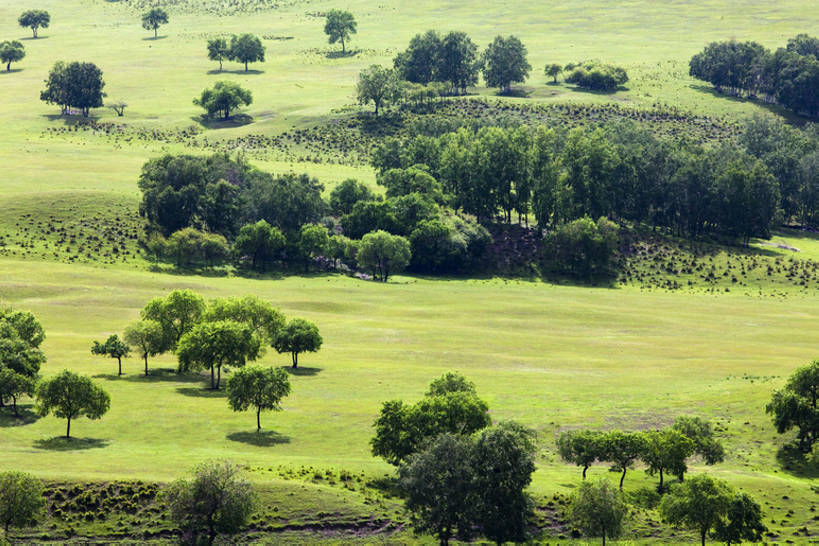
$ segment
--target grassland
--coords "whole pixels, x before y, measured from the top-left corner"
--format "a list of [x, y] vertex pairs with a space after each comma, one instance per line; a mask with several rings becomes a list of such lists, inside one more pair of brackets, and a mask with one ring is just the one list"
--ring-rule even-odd
[[[24, 40], [28, 57], [10, 73], [0, 73], [0, 302], [35, 312], [47, 330], [45, 375], [67, 367], [95, 377], [113, 397], [112, 411], [98, 422], [80, 421], [73, 427], [79, 439], [68, 445], [58, 439], [64, 424], [53, 417], [37, 419], [27, 405], [22, 422], [0, 413], [1, 467], [32, 471], [58, 488], [123, 480], [171, 481], [205, 458], [226, 457], [248, 466], [266, 497], [265, 523], [292, 540], [348, 540], [362, 529], [386, 540], [410, 540], [397, 504], [375, 485], [392, 468], [368, 454], [371, 425], [384, 399], [419, 399], [431, 379], [452, 368], [468, 375], [491, 406], [493, 419], [515, 419], [538, 430], [538, 470], [532, 487], [547, 534], [558, 538], [566, 530], [551, 524], [558, 501], [577, 484], [580, 472], [557, 461], [552, 438], [562, 429], [580, 427], [641, 429], [667, 424], [683, 412], [713, 419], [727, 448], [728, 461], [716, 467], [693, 466], [724, 478], [760, 499], [774, 540], [805, 540], [802, 527], [816, 532], [817, 466], [786, 461], [779, 449], [788, 439], [777, 436], [762, 407], [793, 369], [818, 356], [816, 270], [803, 263], [791, 279], [792, 260], [819, 261], [819, 240], [808, 234], [782, 230], [770, 241], [757, 241], [754, 252], [706, 248], [701, 270], [674, 274], [679, 289], [663, 287], [672, 270], [699, 251], [674, 242], [648, 243], [624, 269], [628, 277], [615, 288], [594, 288], [505, 279], [434, 279], [402, 277], [385, 286], [332, 275], [253, 278], [189, 276], [152, 271], [138, 254], [137, 179], [142, 163], [163, 152], [246, 151], [250, 160], [266, 170], [309, 172], [328, 187], [351, 176], [374, 185], [374, 175], [352, 151], [348, 162], [330, 148], [310, 148], [310, 139], [357, 119], [353, 93], [357, 71], [373, 63], [387, 64], [415, 33], [431, 28], [464, 30], [482, 47], [497, 34], [517, 34], [527, 46], [534, 69], [523, 98], [502, 99], [517, 118], [562, 124], [607, 114], [614, 106], [628, 112], [680, 111], [700, 128], [699, 138], [729, 137], [738, 118], [770, 107], [719, 96], [687, 76], [687, 59], [709, 41], [735, 37], [778, 47], [790, 36], [817, 28], [819, 17], [801, 2], [638, 1], [619, 5], [601, 0], [578, 0], [552, 5], [521, 0], [496, 4], [421, 1], [345, 2], [360, 23], [352, 57], [337, 57], [325, 42], [320, 13], [339, 2], [279, 2], [277, 8], [258, 11], [248, 2], [170, 2], [171, 20], [156, 40], [139, 26], [138, 8], [102, 0], [47, 0], [0, 4], [0, 39], [20, 39], [29, 33], [15, 24], [18, 13], [29, 6], [49, 10], [53, 25], [37, 40]], [[122, 330], [148, 299], [176, 288], [193, 288], [208, 297], [253, 293], [272, 301], [286, 313], [317, 321], [326, 340], [322, 351], [306, 358], [282, 413], [264, 415], [261, 439], [253, 434], [253, 415], [231, 413], [223, 397], [203, 390], [202, 378], [174, 375], [170, 356], [153, 360], [154, 375], [143, 379], [137, 359], [126, 360], [126, 377], [116, 378], [114, 361], [91, 357], [91, 341]], [[92, 113], [93, 128], [37, 100], [49, 67], [57, 60], [90, 60], [102, 67], [109, 97], [130, 103], [123, 118], [103, 108]], [[579, 92], [567, 85], [549, 85], [540, 67], [590, 58], [626, 65], [632, 80], [627, 89], [608, 96]], [[89, 521], [78, 509], [70, 521], [52, 518], [28, 537], [68, 537], [68, 527], [85, 536], [168, 538], [148, 503], [120, 521]], [[191, 99], [218, 78], [239, 81], [255, 93], [247, 124], [204, 125]], [[264, 37], [268, 60], [245, 73], [229, 62], [221, 75], [204, 54], [207, 37], [250, 31]], [[637, 540], [681, 542], [691, 537], [658, 528], [650, 513], [639, 515], [633, 535]], [[638, 469], [625, 481], [631, 494], [649, 488], [655, 481]], [[285, 365], [287, 359], [269, 350], [262, 364]], [[659, 120], [658, 132], [674, 132], [674, 122]], [[363, 477], [350, 489], [341, 472]], [[321, 522], [336, 522], [330, 534], [319, 531]], [[267, 530], [257, 520], [253, 538]], [[768, 243], [800, 248], [796, 254]], [[471, 92], [485, 96], [493, 92], [479, 87]]]

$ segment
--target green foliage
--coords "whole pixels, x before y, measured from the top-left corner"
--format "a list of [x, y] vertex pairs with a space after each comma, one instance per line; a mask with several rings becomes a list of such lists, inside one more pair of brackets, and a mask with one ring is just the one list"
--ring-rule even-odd
[[7, 71], [10, 71], [11, 62], [18, 62], [25, 57], [25, 50], [23, 44], [15, 40], [7, 41], [0, 42], [0, 61], [7, 65]]
[[599, 432], [586, 430], [572, 430], [561, 433], [556, 442], [558, 454], [562, 460], [583, 467], [582, 476], [585, 481], [587, 469], [597, 460], [602, 460], [605, 456], [605, 439], [603, 434]]
[[252, 34], [246, 33], [238, 36], [232, 36], [229, 48], [229, 57], [230, 59], [244, 64], [246, 73], [248, 69], [248, 63], [255, 62], [263, 62], [265, 59], [265, 48], [259, 38]]
[[604, 546], [607, 538], [617, 538], [622, 534], [624, 521], [628, 513], [628, 507], [623, 498], [623, 494], [609, 480], [601, 479], [595, 482], [584, 481], [573, 495], [569, 510], [569, 517], [583, 532], [587, 537], [602, 537]]
[[211, 373], [211, 389], [219, 389], [220, 385], [222, 366], [242, 367], [248, 360], [253, 361], [262, 354], [261, 340], [248, 325], [229, 320], [220, 320], [212, 322], [204, 322], [197, 324], [183, 335], [176, 350], [180, 371], [209, 369]]
[[34, 39], [38, 37], [38, 28], [48, 28], [50, 23], [50, 15], [46, 10], [33, 9], [24, 12], [18, 17], [18, 24], [22, 27], [27, 27], [32, 29]]
[[372, 65], [367, 69], [360, 72], [356, 90], [357, 99], [360, 104], [365, 105], [372, 102], [375, 108], [375, 115], [378, 116], [380, 107], [389, 103], [397, 101], [401, 95], [401, 85], [397, 73], [392, 69], [385, 68], [379, 65]]
[[111, 334], [104, 343], [95, 340], [91, 348], [91, 353], [95, 355], [106, 356], [112, 358], [116, 358], [118, 361], [118, 376], [122, 375], [121, 361], [123, 357], [127, 357], [130, 352], [129, 346], [119, 338], [118, 334]]
[[40, 94], [40, 100], [48, 103], [60, 105], [63, 115], [70, 113], [70, 107], [80, 108], [83, 116], [88, 117], [90, 109], [103, 106], [102, 100], [105, 94], [102, 90], [105, 84], [102, 78], [102, 72], [95, 64], [87, 62], [76, 62], [66, 63], [59, 60], [52, 68], [45, 83], [46, 87]]
[[694, 453], [702, 457], [706, 464], [711, 465], [724, 461], [724, 449], [721, 443], [714, 436], [710, 423], [698, 417], [680, 416], [675, 421], [672, 428], [680, 432], [694, 442]]
[[315, 352], [319, 350], [323, 342], [317, 326], [313, 323], [304, 319], [298, 318], [294, 318], [281, 328], [272, 343], [273, 348], [279, 353], [291, 353], [293, 369], [298, 367], [298, 354], [305, 352]]
[[165, 297], [154, 298], [145, 305], [141, 313], [142, 319], [155, 321], [159, 323], [165, 333], [165, 344], [162, 352], [169, 350], [175, 350], [181, 338], [200, 322], [206, 306], [203, 297], [190, 290], [174, 290]]
[[345, 43], [351, 36], [357, 32], [357, 24], [352, 13], [343, 10], [331, 9], [326, 14], [326, 19], [324, 29], [324, 33], [328, 35], [329, 43], [332, 44], [340, 41], [342, 45], [342, 53], [346, 53]]
[[686, 461], [694, 452], [694, 442], [677, 430], [670, 428], [659, 430], [649, 431], [644, 433], [645, 446], [641, 458], [647, 467], [647, 471], [650, 475], [659, 474], [658, 491], [662, 492], [664, 488], [664, 473], [669, 473], [677, 476], [681, 482], [687, 469]]
[[625, 69], [617, 66], [595, 62], [586, 62], [575, 66], [569, 70], [568, 66], [565, 71], [569, 73], [565, 80], [568, 83], [572, 83], [584, 88], [596, 91], [601, 91], [610, 92], [625, 84], [629, 79]]
[[227, 81], [217, 81], [212, 88], [208, 88], [202, 91], [201, 97], [193, 99], [194, 104], [203, 107], [207, 112], [208, 116], [213, 117], [218, 114], [224, 120], [229, 119], [231, 111], [234, 111], [241, 106], [252, 104], [252, 93], [235, 82]]
[[142, 27], [147, 30], [153, 30], [155, 33], [155, 37], [157, 37], [157, 32], [160, 25], [168, 23], [168, 15], [166, 11], [158, 7], [150, 10], [142, 15]]
[[43, 494], [43, 487], [42, 482], [31, 475], [22, 472], [12, 471], [0, 472], [0, 525], [4, 527], [5, 537], [9, 541], [9, 531], [10, 527], [20, 528], [35, 525], [43, 515], [46, 503]]
[[347, 179], [334, 187], [330, 194], [329, 202], [330, 208], [334, 214], [340, 215], [349, 214], [352, 210], [355, 204], [362, 201], [371, 201], [375, 199], [373, 192], [364, 184], [354, 179]]
[[411, 257], [410, 245], [406, 238], [394, 235], [382, 230], [365, 234], [361, 241], [360, 247], [355, 257], [361, 267], [372, 272], [375, 279], [383, 282], [387, 282], [391, 274], [400, 272], [409, 264]]
[[721, 523], [732, 503], [733, 493], [729, 486], [723, 481], [714, 479], [707, 475], [698, 475], [672, 488], [660, 503], [659, 510], [663, 519], [672, 524], [687, 527], [697, 531], [704, 546], [707, 534]]
[[256, 497], [252, 485], [241, 477], [241, 471], [238, 466], [226, 461], [213, 461], [203, 463], [195, 468], [193, 480], [180, 479], [170, 484], [163, 493], [164, 498], [169, 506], [172, 518], [186, 534], [191, 542], [196, 542], [203, 533], [211, 544], [218, 534], [233, 534], [239, 531], [248, 521], [256, 506]]
[[140, 320], [127, 326], [123, 335], [125, 342], [138, 351], [141, 357], [144, 361], [144, 375], [148, 376], [148, 357], [160, 354], [165, 351], [166, 337], [161, 324], [157, 321], [153, 320]]
[[101, 417], [110, 409], [110, 396], [104, 390], [97, 386], [88, 378], [67, 370], [65, 370], [55, 376], [41, 381], [37, 386], [35, 395], [37, 400], [36, 408], [38, 415], [45, 416], [52, 412], [56, 417], [67, 419], [66, 438], [70, 438], [70, 430], [71, 420], [83, 416], [93, 420]]
[[0, 403], [11, 398], [13, 410], [16, 416], [19, 416], [17, 404], [17, 399], [24, 395], [33, 396], [35, 391], [35, 379], [31, 377], [18, 373], [7, 367], [0, 366]]
[[490, 87], [499, 87], [504, 92], [510, 92], [512, 83], [524, 83], [532, 67], [527, 60], [527, 49], [516, 36], [511, 35], [506, 38], [498, 35], [483, 53], [483, 73], [486, 84]]
[[40, 367], [46, 360], [45, 355], [39, 347], [45, 338], [45, 333], [40, 323], [32, 313], [23, 311], [16, 311], [11, 308], [0, 308], [0, 368], [10, 370], [16, 373], [35, 380], [39, 373]]
[[219, 298], [212, 300], [208, 305], [202, 319], [205, 323], [223, 320], [229, 320], [246, 325], [252, 329], [256, 335], [260, 337], [264, 344], [271, 343], [276, 337], [285, 324], [285, 318], [282, 312], [257, 296], [249, 295], [243, 297]]
[[197, 263], [210, 267], [223, 262], [230, 254], [230, 246], [222, 235], [199, 231], [191, 227], [187, 227], [172, 233], [164, 245], [162, 254], [173, 259], [178, 267], [189, 267]]
[[433, 82], [446, 82], [451, 93], [465, 93], [467, 87], [476, 84], [481, 65], [477, 52], [477, 47], [464, 32], [450, 32], [442, 37], [435, 31], [427, 31], [424, 35], [419, 34], [412, 38], [407, 50], [398, 54], [394, 60], [394, 66], [404, 80], [415, 83], [426, 84]]
[[421, 194], [438, 203], [443, 203], [445, 199], [441, 184], [432, 177], [424, 165], [415, 165], [406, 169], [391, 169], [377, 175], [377, 182], [386, 188], [386, 198], [398, 197], [414, 193]]
[[717, 523], [713, 536], [718, 540], [729, 544], [739, 544], [744, 541], [755, 542], [760, 542], [767, 529], [763, 522], [762, 510], [759, 504], [752, 498], [744, 492], [736, 492], [727, 509], [726, 517]]
[[260, 413], [264, 410], [273, 410], [278, 411], [282, 410], [280, 401], [290, 393], [290, 386], [288, 374], [280, 368], [245, 367], [235, 371], [227, 382], [228, 405], [235, 411], [245, 411], [252, 407], [256, 409], [257, 423], [257, 430], [261, 430]]
[[456, 372], [447, 372], [440, 377], [431, 382], [425, 396], [439, 396], [454, 392], [462, 392], [476, 394], [476, 389], [474, 383], [461, 374]]
[[306, 224], [301, 227], [299, 238], [299, 248], [303, 256], [309, 260], [326, 254], [328, 249], [329, 241], [329, 235], [326, 227], [313, 224]]
[[771, 414], [776, 430], [781, 434], [793, 428], [798, 429], [797, 434], [798, 445], [800, 450], [809, 454], [813, 446], [819, 439], [819, 408], [816, 403], [819, 398], [819, 360], [814, 360], [809, 364], [797, 369], [791, 376], [783, 389], [774, 392], [770, 401], [766, 407], [766, 413]]
[[278, 253], [284, 248], [286, 242], [284, 236], [278, 228], [272, 227], [263, 219], [255, 223], [242, 226], [234, 243], [234, 252], [240, 257], [250, 257], [252, 268], [264, 271], [268, 263], [277, 257]]
[[221, 71], [223, 67], [223, 61], [230, 59], [230, 49], [227, 40], [224, 38], [214, 38], [207, 41], [208, 58], [209, 60], [218, 61], [220, 66], [219, 70]]
[[553, 77], [553, 82], [557, 84], [557, 78], [559, 74], [563, 72], [563, 66], [557, 63], [552, 63], [545, 66], [544, 73], [549, 76]]
[[646, 449], [646, 443], [642, 433], [615, 431], [609, 431], [599, 440], [602, 444], [602, 452], [598, 458], [602, 461], [610, 462], [612, 470], [621, 472], [619, 488], [622, 492], [624, 479], [627, 471], [636, 461], [640, 459]]
[[601, 216], [596, 223], [590, 217], [584, 217], [559, 226], [549, 234], [546, 244], [546, 256], [549, 263], [554, 265], [560, 271], [583, 278], [590, 278], [595, 275], [607, 273], [609, 263], [617, 247], [617, 225]]

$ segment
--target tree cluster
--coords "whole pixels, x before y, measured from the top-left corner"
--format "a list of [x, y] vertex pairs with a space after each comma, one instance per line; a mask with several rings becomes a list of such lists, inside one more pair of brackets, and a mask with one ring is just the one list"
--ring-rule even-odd
[[223, 67], [223, 60], [229, 60], [234, 61], [244, 64], [246, 73], [248, 70], [248, 64], [254, 62], [263, 62], [265, 59], [265, 48], [260, 39], [252, 34], [247, 33], [240, 35], [233, 35], [229, 43], [225, 38], [215, 38], [207, 41], [208, 59], [219, 62], [219, 70], [221, 71]]
[[[593, 91], [603, 91], [610, 92], [625, 84], [628, 80], [627, 72], [621, 67], [602, 63], [595, 61], [590, 61], [576, 64], [570, 63], [563, 69], [567, 74], [565, 81]], [[556, 77], [559, 72], [547, 67], [547, 73], [554, 76], [556, 82]]]
[[80, 109], [84, 117], [88, 117], [91, 108], [103, 107], [103, 99], [106, 95], [102, 90], [105, 84], [102, 78], [102, 72], [95, 64], [87, 62], [73, 62], [67, 63], [59, 60], [52, 68], [45, 83], [46, 87], [40, 94], [40, 100], [52, 104], [60, 105], [62, 115], [69, 114], [72, 107]]
[[819, 116], [819, 95], [816, 91], [819, 86], [819, 39], [803, 33], [788, 40], [787, 46], [772, 52], [757, 42], [738, 42], [734, 41], [714, 42], [706, 46], [703, 51], [693, 56], [690, 61], [690, 75], [713, 84], [718, 91], [734, 95], [762, 96], [767, 100], [781, 104], [795, 113], [814, 117]]

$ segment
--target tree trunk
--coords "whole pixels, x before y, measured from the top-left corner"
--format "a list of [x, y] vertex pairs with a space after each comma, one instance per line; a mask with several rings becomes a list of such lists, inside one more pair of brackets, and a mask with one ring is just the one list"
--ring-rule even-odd
[[158, 26], [155, 26], [154, 31], [155, 29], [155, 38], [159, 37], [158, 36]]
[[341, 38], [342, 48], [342, 53], [345, 54], [346, 52], [345, 47], [345, 43], [343, 38]]
[[260, 416], [261, 408], [257, 408], [257, 431], [258, 433], [261, 429], [260, 420]]
[[7, 71], [10, 71], [10, 67], [11, 61], [9, 61], [7, 65]]
[[707, 529], [703, 531], [701, 531], [701, 545], [704, 546], [705, 546], [706, 542], [706, 537]]
[[122, 375], [121, 364], [121, 357], [117, 357], [118, 359], [118, 376], [120, 376]]
[[379, 111], [379, 103], [378, 101], [374, 101], [375, 107], [375, 115], [377, 118]]
[[215, 388], [215, 384], [214, 367], [215, 366], [211, 365], [211, 389], [213, 389]]
[[249, 62], [245, 61], [245, 70], [247, 73], [248, 69], [248, 63]]
[[296, 369], [298, 366], [298, 352], [293, 352], [291, 353], [292, 359], [292, 368]]
[[16, 401], [16, 396], [14, 395], [12, 395], [12, 399], [13, 409], [15, 417], [19, 417], [18, 406], [17, 408]]
[[658, 489], [661, 493], [663, 490], [663, 471], [661, 468], [659, 471], [659, 476], [660, 480]]
[[144, 356], [144, 373], [147, 378], [148, 375], [148, 366], [147, 353], [144, 353], [143, 358]]
[[622, 492], [624, 479], [626, 475], [627, 470], [624, 466], [623, 471], [620, 479], [619, 488]]
[[605, 527], [603, 527], [602, 532], [602, 546], [605, 546], [606, 542], [606, 532]]
[[37, 39], [36, 38], [38, 37], [37, 28], [38, 27], [32, 27], [33, 33], [33, 38]]
[[66, 438], [70, 438], [70, 429], [71, 423], [71, 419], [70, 415], [67, 419], [67, 425]]
[[220, 73], [223, 69], [223, 64], [221, 63], [223, 63], [222, 59], [219, 59], [220, 67]]
[[583, 468], [582, 475], [582, 479], [585, 480], [586, 478], [586, 472], [589, 467], [589, 465], [585, 465]]
[[221, 374], [221, 365], [220, 363], [217, 367], [217, 369], [216, 390], [219, 390], [220, 386]]

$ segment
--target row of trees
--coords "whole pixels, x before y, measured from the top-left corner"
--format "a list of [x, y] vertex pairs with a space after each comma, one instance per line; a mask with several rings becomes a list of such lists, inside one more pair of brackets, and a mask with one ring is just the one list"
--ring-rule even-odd
[[797, 113], [815, 117], [819, 115], [819, 97], [815, 91], [819, 86], [819, 39], [804, 33], [790, 39], [785, 47], [772, 52], [757, 42], [737, 42], [733, 40], [724, 42], [713, 42], [690, 60], [690, 75], [712, 83], [719, 91], [735, 95], [764, 96], [767, 100], [777, 102]]

